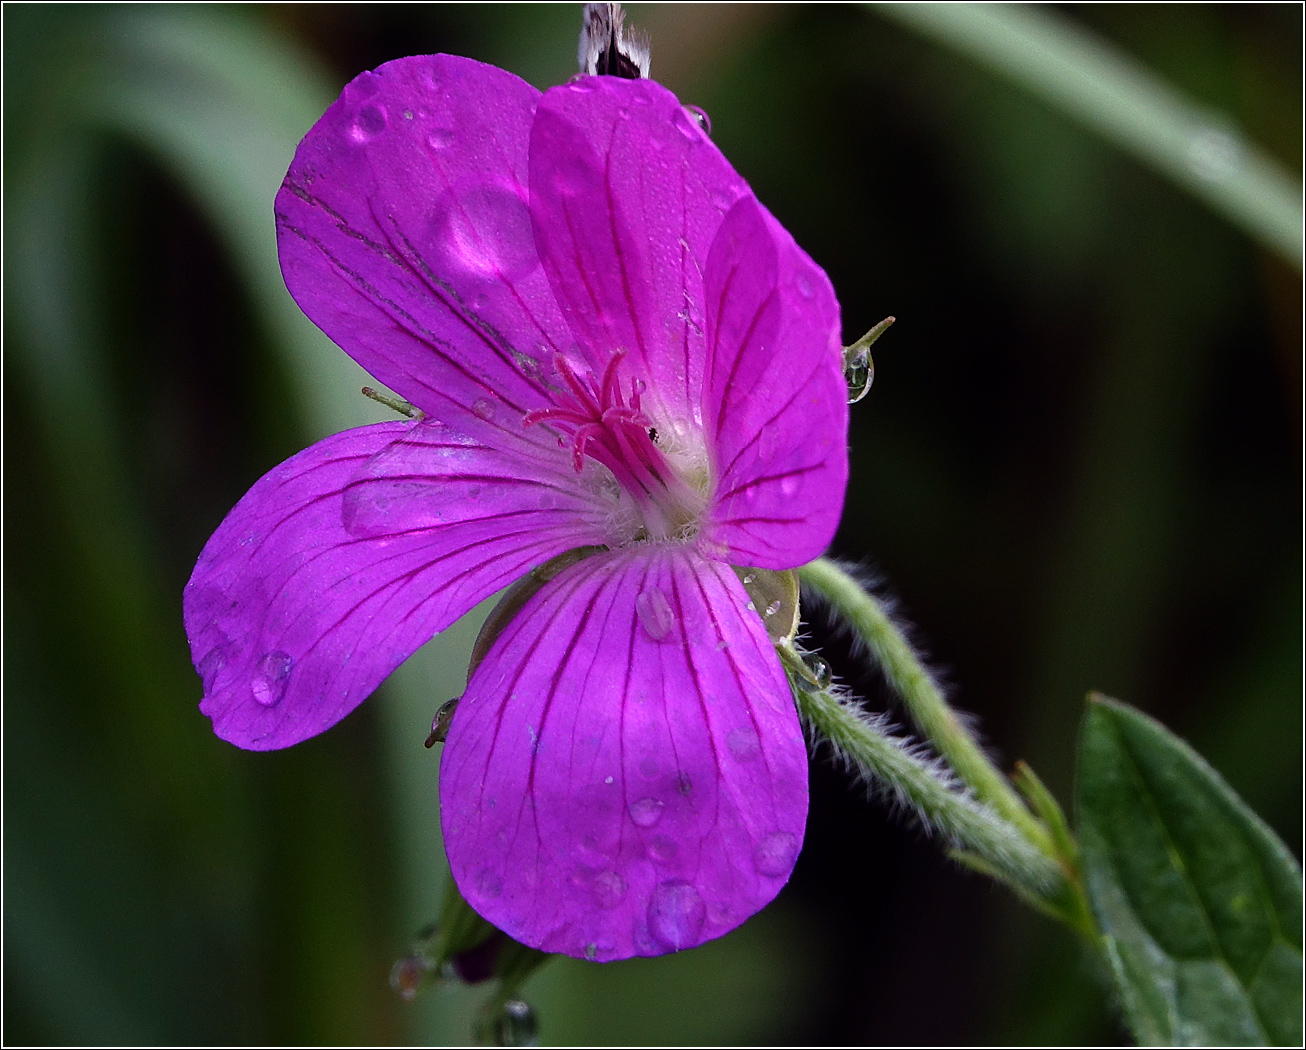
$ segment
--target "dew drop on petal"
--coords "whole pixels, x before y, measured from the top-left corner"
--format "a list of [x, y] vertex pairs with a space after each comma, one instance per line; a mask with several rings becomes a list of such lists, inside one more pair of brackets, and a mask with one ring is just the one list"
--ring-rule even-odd
[[289, 654], [280, 650], [275, 650], [264, 655], [257, 664], [251, 684], [254, 699], [263, 707], [274, 707], [284, 696], [293, 662]]
[[731, 730], [727, 735], [727, 746], [732, 754], [740, 761], [748, 761], [755, 758], [760, 752], [760, 742], [757, 732], [750, 726], [744, 726]]
[[377, 104], [368, 104], [360, 110], [350, 128], [349, 135], [357, 143], [366, 143], [384, 131], [387, 125], [387, 117], [385, 109]]
[[635, 604], [637, 616], [643, 628], [650, 638], [655, 641], [662, 641], [670, 634], [675, 621], [674, 614], [664, 592], [656, 585], [643, 591], [637, 596]]
[[653, 859], [662, 862], [670, 862], [676, 858], [678, 851], [678, 843], [673, 839], [665, 835], [658, 835], [649, 843], [648, 852]]
[[430, 133], [427, 138], [427, 144], [434, 150], [441, 150], [445, 149], [454, 143], [456, 137], [454, 131], [444, 128], [437, 128]]
[[756, 574], [752, 573], [747, 573], [742, 577], [742, 582], [746, 585], [756, 582], [757, 578]]
[[651, 797], [644, 797], [630, 804], [629, 811], [631, 819], [637, 826], [647, 828], [656, 825], [661, 817], [665, 805], [661, 800]]
[[796, 286], [799, 293], [804, 299], [811, 299], [814, 293], [814, 288], [809, 278], [804, 274], [800, 274], [797, 279]]
[[625, 880], [617, 871], [607, 870], [596, 876], [593, 885], [593, 895], [599, 906], [603, 908], [612, 908], [619, 904], [625, 896], [627, 891], [627, 884]]
[[658, 885], [653, 892], [648, 908], [647, 915], [650, 932], [661, 945], [670, 950], [679, 950], [697, 943], [705, 921], [706, 911], [704, 901], [696, 889], [689, 883], [682, 880], [668, 880]]
[[595, 961], [597, 957], [597, 945], [591, 941], [584, 947], [584, 955], [587, 961]]
[[802, 479], [800, 475], [794, 474], [786, 474], [780, 481], [780, 488], [783, 495], [787, 497], [791, 497], [795, 496], [801, 487]]
[[202, 681], [206, 695], [212, 688], [217, 675], [226, 666], [227, 658], [225, 646], [219, 645], [213, 648], [202, 658], [197, 666], [197, 671]]
[[774, 615], [779, 612], [782, 603], [778, 600], [774, 600], [767, 605], [764, 610], [764, 614], [769, 617]]
[[472, 408], [475, 415], [484, 420], [488, 421], [492, 420], [495, 414], [496, 410], [494, 402], [486, 398], [477, 398], [473, 404]]
[[792, 833], [776, 832], [767, 836], [757, 847], [753, 856], [754, 868], [762, 875], [770, 877], [786, 877], [792, 869], [796, 858], [798, 846], [796, 837]]
[[513, 187], [489, 185], [456, 196], [449, 194], [435, 205], [426, 236], [452, 264], [463, 268], [477, 276], [499, 282], [516, 282], [539, 266], [529, 208], [518, 192]]
[[683, 107], [705, 135], [711, 136], [711, 121], [709, 116], [706, 111], [697, 105], [688, 104]]

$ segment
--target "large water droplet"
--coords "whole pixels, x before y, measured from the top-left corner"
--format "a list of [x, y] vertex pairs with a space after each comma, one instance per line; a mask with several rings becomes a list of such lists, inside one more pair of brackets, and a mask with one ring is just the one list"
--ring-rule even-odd
[[778, 600], [774, 600], [766, 605], [764, 612], [764, 616], [771, 617], [777, 614], [780, 610], [782, 603]]
[[475, 415], [484, 420], [489, 421], [493, 419], [496, 413], [496, 407], [493, 401], [487, 398], [477, 398], [473, 404], [472, 408]]
[[810, 279], [806, 274], [800, 274], [797, 279], [796, 286], [799, 293], [804, 299], [811, 299], [814, 293], [814, 288]]
[[668, 880], [658, 885], [654, 890], [647, 912], [650, 933], [662, 946], [670, 950], [679, 950], [697, 944], [704, 924], [706, 909], [702, 898], [694, 886], [682, 880]]
[[852, 356], [843, 369], [848, 389], [849, 403], [856, 403], [864, 397], [872, 385], [874, 376], [874, 365], [869, 350], [862, 350]]
[[489, 1034], [493, 1045], [505, 1047], [535, 1046], [537, 1042], [538, 1020], [533, 1008], [521, 999], [509, 999], [499, 1006], [489, 1025]]
[[264, 655], [257, 664], [251, 684], [254, 699], [261, 705], [267, 707], [275, 706], [284, 696], [293, 662], [289, 654], [280, 650], [275, 650]]
[[760, 741], [756, 730], [750, 726], [743, 726], [732, 730], [727, 735], [727, 745], [731, 753], [740, 761], [748, 761], [754, 759], [760, 752]]
[[595, 877], [593, 885], [593, 895], [599, 906], [603, 908], [613, 908], [623, 900], [627, 891], [627, 882], [617, 871], [609, 870], [601, 873]]
[[646, 828], [654, 826], [660, 819], [665, 805], [661, 800], [651, 797], [644, 797], [630, 804], [629, 811], [631, 819], [637, 826]]
[[874, 380], [874, 365], [870, 351], [872, 346], [896, 320], [890, 315], [874, 326], [863, 337], [843, 350], [843, 366], [845, 379], [849, 390], [849, 403], [855, 403], [864, 397]]
[[349, 131], [350, 137], [357, 143], [366, 143], [384, 131], [387, 125], [387, 115], [384, 107], [378, 104], [368, 104], [359, 111]]
[[753, 856], [753, 863], [759, 874], [770, 877], [786, 877], [792, 870], [798, 849], [798, 842], [793, 834], [785, 832], [777, 832], [769, 835], [758, 845]]
[[528, 207], [516, 191], [507, 187], [485, 186], [455, 197], [447, 194], [436, 206], [428, 230], [428, 238], [449, 262], [478, 276], [496, 281], [515, 282], [534, 270], [539, 264]]
[[669, 635], [675, 622], [675, 617], [665, 593], [656, 585], [641, 592], [636, 599], [636, 614], [643, 628], [650, 638], [655, 641], [662, 641]]

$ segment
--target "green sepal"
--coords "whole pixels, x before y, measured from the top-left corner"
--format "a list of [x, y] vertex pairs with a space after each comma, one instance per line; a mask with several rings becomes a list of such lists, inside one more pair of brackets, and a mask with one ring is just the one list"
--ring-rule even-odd
[[468, 681], [495, 641], [530, 598], [565, 569], [591, 556], [609, 550], [603, 546], [584, 546], [567, 551], [533, 569], [509, 587], [486, 619], [473, 645], [467, 676]]
[[1078, 789], [1081, 852], [1087, 893], [1101, 933], [1103, 948], [1129, 1027], [1144, 1045], [1302, 1045], [1302, 885], [1300, 868], [1288, 850], [1203, 759], [1159, 723], [1124, 704], [1092, 694], [1081, 738]]
[[734, 570], [741, 580], [750, 599], [751, 606], [762, 619], [772, 644], [781, 645], [790, 642], [798, 632], [800, 611], [799, 607], [800, 589], [797, 573], [793, 570], [776, 571], [757, 568], [734, 566]]

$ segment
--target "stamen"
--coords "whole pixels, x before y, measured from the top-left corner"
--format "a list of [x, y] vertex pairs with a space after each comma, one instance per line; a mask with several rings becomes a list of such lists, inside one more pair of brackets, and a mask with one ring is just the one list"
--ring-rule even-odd
[[523, 417], [524, 426], [550, 421], [565, 435], [559, 439], [564, 448], [569, 438], [574, 469], [581, 474], [587, 456], [608, 469], [625, 492], [640, 506], [644, 519], [643, 536], [668, 537], [685, 535], [699, 510], [700, 499], [665, 458], [656, 441], [657, 430], [641, 408], [642, 379], [631, 377], [629, 401], [625, 400], [618, 370], [627, 353], [620, 349], [611, 354], [598, 380], [592, 371], [579, 376], [569, 360], [557, 353], [553, 363], [566, 388], [554, 393], [552, 405], [527, 412]]

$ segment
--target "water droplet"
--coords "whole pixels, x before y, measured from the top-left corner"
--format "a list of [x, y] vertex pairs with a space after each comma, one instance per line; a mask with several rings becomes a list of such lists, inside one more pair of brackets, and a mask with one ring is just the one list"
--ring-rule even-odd
[[770, 877], [786, 877], [792, 870], [798, 850], [798, 842], [793, 834], [785, 832], [776, 832], [767, 836], [756, 849], [753, 856], [753, 863], [759, 874]]
[[814, 293], [814, 289], [810, 280], [806, 274], [800, 274], [797, 279], [796, 286], [799, 293], [804, 299], [811, 299]]
[[592, 942], [585, 946], [584, 955], [587, 961], [595, 961], [597, 957], [597, 945]]
[[593, 885], [593, 895], [599, 906], [603, 908], [611, 908], [619, 904], [626, 894], [627, 890], [627, 882], [617, 871], [609, 870], [601, 873], [595, 877]]
[[767, 605], [764, 610], [764, 615], [768, 617], [774, 616], [780, 609], [782, 603], [778, 600], [774, 600]]
[[196, 669], [202, 681], [204, 690], [207, 695], [211, 691], [217, 675], [226, 665], [227, 659], [225, 646], [219, 645], [212, 648], [199, 662]]
[[539, 263], [529, 209], [516, 188], [489, 184], [460, 195], [446, 194], [435, 206], [426, 234], [438, 252], [446, 256], [447, 264], [463, 268], [477, 276], [497, 282], [516, 282], [537, 268]]
[[746, 585], [756, 582], [757, 578], [756, 574], [752, 573], [746, 573], [742, 578], [742, 582]]
[[682, 880], [668, 880], [658, 885], [654, 890], [647, 912], [647, 916], [650, 932], [661, 945], [670, 950], [680, 950], [697, 944], [705, 919], [706, 909], [701, 896], [691, 884]]
[[529, 1004], [519, 999], [509, 999], [501, 1004], [492, 1017], [488, 1026], [489, 1041], [496, 1046], [507, 1047], [536, 1046], [538, 1031], [538, 1020], [534, 1010]]
[[813, 654], [806, 657], [805, 663], [809, 673], [806, 677], [796, 676], [797, 683], [802, 690], [809, 693], [819, 692], [829, 687], [832, 681], [832, 672], [828, 663], [820, 656]]
[[275, 706], [284, 696], [293, 662], [289, 654], [280, 650], [275, 650], [264, 655], [257, 664], [251, 684], [254, 699], [261, 705], [267, 707]]
[[433, 961], [422, 953], [413, 953], [396, 961], [391, 969], [389, 981], [392, 988], [404, 1001], [411, 1001], [416, 998], [427, 978], [435, 969]]
[[454, 143], [456, 137], [455, 133], [452, 129], [442, 128], [435, 128], [427, 137], [427, 142], [430, 147], [436, 151], [445, 149]]
[[489, 868], [482, 868], [477, 874], [475, 880], [477, 886], [482, 894], [487, 897], [496, 898], [502, 893], [503, 884], [501, 875]]
[[864, 397], [872, 385], [874, 376], [874, 365], [869, 350], [863, 350], [856, 353], [844, 367], [844, 376], [848, 387], [849, 403], [856, 403]]
[[665, 863], [673, 861], [678, 853], [678, 843], [673, 839], [665, 835], [658, 835], [649, 843], [648, 850], [649, 855], [655, 860]]
[[656, 585], [641, 592], [636, 599], [636, 612], [641, 625], [650, 638], [655, 641], [662, 641], [670, 634], [675, 621], [674, 614], [664, 592]]
[[604, 785], [609, 785], [613, 784], [614, 780], [613, 776], [609, 775], [604, 780]]
[[493, 401], [486, 398], [477, 398], [473, 404], [472, 408], [475, 415], [484, 420], [489, 421], [494, 418], [496, 411], [496, 407]]
[[740, 761], [748, 761], [754, 759], [760, 752], [760, 741], [756, 730], [750, 726], [744, 726], [731, 730], [727, 735], [727, 745], [732, 754]]
[[387, 125], [387, 115], [384, 107], [377, 104], [368, 104], [359, 111], [350, 129], [350, 137], [356, 142], [361, 144], [369, 141], [384, 131]]
[[660, 819], [665, 805], [661, 800], [651, 797], [644, 797], [630, 804], [629, 811], [631, 819], [637, 826], [647, 828], [656, 825]]
[[405, 110], [402, 114], [403, 119], [410, 121], [414, 119], [414, 113], [410, 110]]
[[792, 497], [797, 494], [802, 485], [802, 475], [791, 473], [783, 476], [780, 480], [780, 488], [783, 495], [787, 497]]
[[709, 116], [705, 110], [696, 105], [690, 104], [686, 104], [683, 108], [690, 116], [704, 133], [709, 136], [711, 135], [711, 121]]

